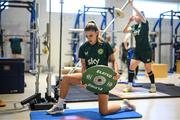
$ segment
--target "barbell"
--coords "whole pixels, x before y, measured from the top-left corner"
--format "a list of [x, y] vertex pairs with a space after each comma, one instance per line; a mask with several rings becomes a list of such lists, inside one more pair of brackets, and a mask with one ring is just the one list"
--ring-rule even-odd
[[115, 13], [116, 17], [118, 17], [123, 18], [124, 16], [124, 12], [123, 11], [132, 0], [127, 0], [125, 4], [120, 8], [115, 8]]
[[[126, 7], [132, 0], [127, 0], [125, 4], [123, 5], [121, 9], [117, 8], [115, 8], [115, 12], [116, 16], [115, 19], [114, 17], [112, 21], [111, 19], [111, 21], [106, 27], [103, 31], [102, 33], [102, 37], [106, 32], [107, 30], [110, 26], [115, 20], [117, 17], [121, 17], [124, 13], [121, 11], [124, 10]], [[69, 71], [69, 74], [74, 72], [76, 68], [80, 63], [80, 60], [75, 66], [75, 68]], [[80, 31], [81, 31], [81, 30], [80, 29]], [[84, 30], [83, 29], [83, 31], [84, 31]], [[78, 32], [79, 32], [79, 31], [78, 30]]]
[[115, 8], [115, 16], [109, 23], [103, 31], [102, 36], [104, 34], [111, 25], [115, 20], [117, 17], [123, 18], [124, 16], [124, 12], [123, 11], [132, 0], [127, 0], [125, 4], [120, 8]]

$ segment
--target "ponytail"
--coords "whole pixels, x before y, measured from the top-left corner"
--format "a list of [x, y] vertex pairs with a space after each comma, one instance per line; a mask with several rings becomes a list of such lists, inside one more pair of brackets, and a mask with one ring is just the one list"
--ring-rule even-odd
[[85, 32], [90, 31], [99, 32], [98, 36], [97, 37], [98, 43], [102, 43], [103, 40], [99, 29], [98, 28], [95, 21], [91, 20], [89, 21], [88, 22], [85, 28], [84, 29]]

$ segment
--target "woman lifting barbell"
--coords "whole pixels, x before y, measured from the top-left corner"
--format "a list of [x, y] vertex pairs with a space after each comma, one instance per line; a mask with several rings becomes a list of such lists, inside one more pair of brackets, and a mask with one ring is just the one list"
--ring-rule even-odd
[[[83, 73], [79, 73], [69, 74], [64, 76], [60, 86], [60, 96], [57, 103], [51, 109], [47, 111], [50, 114], [62, 113], [64, 112], [64, 108], [63, 105], [65, 100], [64, 100], [67, 95], [71, 84], [80, 85], [80, 86], [85, 88], [87, 86], [84, 84], [82, 84], [82, 76], [85, 71], [89, 68], [96, 65], [108, 65], [108, 60], [110, 57], [116, 75], [114, 79], [116, 79], [116, 81], [119, 77], [118, 70], [118, 66], [115, 59], [113, 52], [113, 50], [109, 44], [109, 43], [102, 41], [102, 40], [99, 34], [100, 32], [95, 22], [93, 21], [89, 21], [84, 29], [87, 40], [79, 49], [79, 57], [81, 62], [82, 72]], [[108, 100], [109, 96], [108, 93], [97, 93], [98, 97], [99, 108], [99, 112], [103, 115], [105, 115], [117, 112], [122, 109], [130, 110], [134, 110], [136, 108], [132, 105], [127, 101], [126, 100], [122, 106], [120, 104], [112, 105], [108, 105]]]

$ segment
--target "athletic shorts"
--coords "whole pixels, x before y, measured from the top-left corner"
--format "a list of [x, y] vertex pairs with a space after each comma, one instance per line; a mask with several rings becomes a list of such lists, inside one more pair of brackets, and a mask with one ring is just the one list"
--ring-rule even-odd
[[152, 52], [150, 51], [145, 51], [140, 53], [134, 52], [134, 54], [132, 58], [133, 59], [142, 61], [144, 63], [151, 63], [152, 61]]

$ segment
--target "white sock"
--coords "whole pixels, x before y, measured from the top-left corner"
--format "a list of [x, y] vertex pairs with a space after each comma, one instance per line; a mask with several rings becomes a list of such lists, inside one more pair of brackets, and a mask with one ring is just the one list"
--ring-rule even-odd
[[132, 82], [129, 82], [128, 85], [128, 87], [132, 87]]
[[124, 111], [128, 110], [128, 106], [126, 104], [122, 104], [121, 106], [121, 110], [126, 110]]
[[63, 106], [64, 102], [64, 99], [63, 99], [59, 97], [57, 104], [60, 106]]
[[151, 84], [151, 87], [155, 87], [155, 84]]

